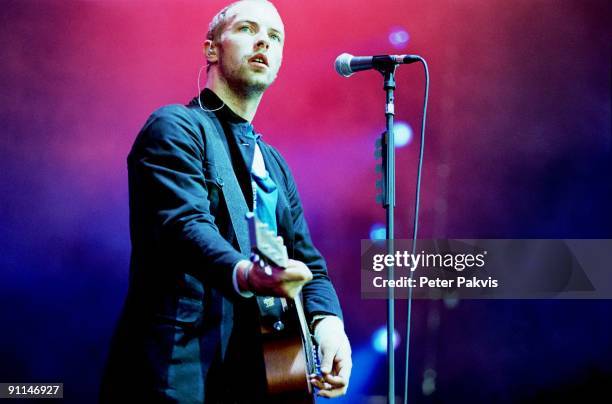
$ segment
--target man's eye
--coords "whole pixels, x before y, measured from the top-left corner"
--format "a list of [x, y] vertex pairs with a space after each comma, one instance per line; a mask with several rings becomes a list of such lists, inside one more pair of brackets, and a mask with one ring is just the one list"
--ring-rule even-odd
[[271, 34], [270, 37], [274, 40], [278, 42], [281, 42], [281, 38], [280, 35], [276, 34]]
[[253, 32], [252, 28], [250, 26], [246, 25], [239, 28], [240, 33], [241, 32]]

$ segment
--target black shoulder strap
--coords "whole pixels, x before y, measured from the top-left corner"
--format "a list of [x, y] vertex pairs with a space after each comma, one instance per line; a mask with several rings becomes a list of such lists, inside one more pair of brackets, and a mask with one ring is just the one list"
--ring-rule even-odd
[[[251, 248], [248, 226], [246, 215], [248, 207], [231, 163], [228, 152], [223, 143], [221, 136], [223, 129], [214, 113], [200, 109], [190, 108], [204, 129], [204, 146], [211, 149], [206, 152], [207, 156], [214, 156], [215, 165], [218, 175], [221, 176], [222, 192], [238, 242], [240, 250], [244, 255], [249, 255]], [[284, 325], [282, 321], [283, 303], [279, 298], [262, 296], [257, 296], [257, 302], [262, 319], [278, 331], [282, 331]]]
[[230, 218], [238, 243], [240, 252], [248, 256], [251, 250], [250, 245], [247, 221], [245, 216], [248, 211], [248, 206], [236, 176], [227, 150], [221, 137], [224, 132], [220, 123], [214, 113], [194, 108], [189, 108], [192, 112], [194, 116], [202, 125], [204, 129], [204, 144], [207, 149], [206, 156], [214, 156], [215, 166], [218, 175], [217, 182], [223, 189], [222, 194], [228, 210]]

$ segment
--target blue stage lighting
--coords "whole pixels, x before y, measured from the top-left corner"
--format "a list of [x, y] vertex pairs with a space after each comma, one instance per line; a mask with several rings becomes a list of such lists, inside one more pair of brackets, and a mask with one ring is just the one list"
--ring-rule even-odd
[[375, 223], [370, 229], [369, 236], [370, 240], [385, 240], [386, 238], [386, 226], [379, 223]]
[[402, 147], [407, 145], [412, 142], [413, 136], [413, 132], [411, 126], [407, 122], [399, 121], [394, 123], [394, 136], [395, 144], [396, 148]]
[[[385, 353], [387, 349], [387, 331], [386, 327], [381, 327], [376, 330], [372, 336], [372, 345], [375, 351], [381, 353]], [[400, 343], [400, 337], [399, 333], [395, 330], [393, 339], [394, 343], [394, 350], [397, 349]]]
[[394, 48], [398, 49], [402, 49], [406, 47], [410, 39], [410, 36], [406, 30], [400, 27], [396, 27], [391, 30], [388, 38], [390, 43]]

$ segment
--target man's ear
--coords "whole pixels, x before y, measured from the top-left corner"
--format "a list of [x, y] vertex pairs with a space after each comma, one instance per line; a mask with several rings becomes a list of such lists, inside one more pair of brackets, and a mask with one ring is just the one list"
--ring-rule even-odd
[[204, 43], [203, 49], [204, 55], [209, 64], [218, 62], [217, 45], [211, 40], [207, 39]]

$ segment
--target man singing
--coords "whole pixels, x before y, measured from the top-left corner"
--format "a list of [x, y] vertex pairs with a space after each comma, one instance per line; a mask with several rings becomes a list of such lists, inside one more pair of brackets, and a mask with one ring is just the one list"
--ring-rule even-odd
[[[283, 23], [274, 5], [266, 0], [242, 0], [231, 4], [219, 12], [211, 21], [204, 47], [207, 69], [206, 87], [190, 104], [165, 106], [153, 113], [139, 134], [128, 157], [132, 253], [128, 296], [113, 342], [101, 390], [101, 402], [255, 403], [268, 401], [257, 335], [258, 304], [256, 296], [296, 297], [301, 289], [307, 319], [321, 350], [321, 367], [323, 378], [312, 377], [311, 381], [324, 398], [346, 394], [351, 370], [351, 348], [344, 330], [338, 298], [328, 277], [325, 261], [312, 243], [294, 180], [285, 161], [277, 151], [261, 139], [251, 124], [265, 90], [273, 83], [281, 65], [285, 37]], [[290, 258], [287, 268], [264, 268], [248, 259], [250, 247], [244, 214], [255, 207], [256, 214], [283, 238]]]

